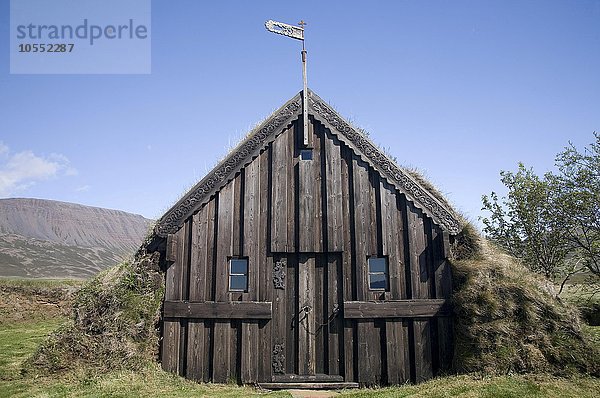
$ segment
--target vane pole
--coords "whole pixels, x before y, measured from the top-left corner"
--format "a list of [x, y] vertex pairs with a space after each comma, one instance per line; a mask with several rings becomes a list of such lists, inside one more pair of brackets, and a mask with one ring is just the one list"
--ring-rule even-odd
[[302, 107], [303, 105], [303, 146], [308, 148], [309, 142], [308, 106], [308, 96], [307, 79], [306, 64], [307, 52], [305, 48], [304, 29], [306, 23], [302, 20], [297, 24], [300, 26], [295, 26], [272, 20], [265, 21], [265, 27], [268, 31], [302, 41], [302, 49], [301, 54], [302, 58], [303, 78]]
[[[309, 136], [308, 113], [308, 98], [307, 77], [306, 60], [307, 56], [307, 52], [305, 48], [305, 41], [303, 37], [302, 44], [302, 49], [301, 53], [302, 59], [303, 85], [303, 143], [305, 147], [309, 145]], [[299, 24], [303, 29], [306, 24], [302, 19]]]

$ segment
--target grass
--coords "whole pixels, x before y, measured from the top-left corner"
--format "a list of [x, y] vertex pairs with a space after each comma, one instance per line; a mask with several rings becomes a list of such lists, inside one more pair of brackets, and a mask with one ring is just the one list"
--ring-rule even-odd
[[[23, 364], [35, 351], [40, 343], [55, 329], [67, 321], [67, 316], [59, 315], [49, 319], [43, 314], [45, 307], [38, 306], [39, 313], [29, 312], [27, 319], [13, 320], [9, 323], [0, 324], [0, 397], [193, 397], [250, 397], [254, 396], [289, 397], [289, 392], [264, 392], [248, 386], [204, 384], [199, 384], [162, 371], [158, 364], [148, 361], [136, 371], [125, 369], [102, 372], [75, 370], [66, 374], [36, 377], [26, 375], [21, 372]], [[463, 375], [435, 379], [419, 385], [409, 385], [376, 389], [347, 390], [340, 393], [344, 397], [532, 397], [595, 397], [600, 389], [600, 379], [584, 377], [558, 378], [547, 375], [507, 375], [492, 377], [480, 377], [472, 375]], [[0, 289], [5, 289], [9, 286], [18, 287], [24, 291], [30, 288], [32, 302], [36, 301], [34, 294], [44, 288], [59, 288], [63, 281], [34, 281], [0, 280]], [[600, 340], [600, 327], [588, 327], [590, 331]], [[78, 286], [77, 282], [64, 282], [69, 286]]]
[[138, 371], [117, 371], [95, 375], [80, 375], [57, 379], [51, 378], [24, 378], [8, 381], [0, 381], [0, 397], [162, 397], [248, 397], [257, 396], [280, 397], [290, 397], [286, 392], [276, 392], [270, 393], [262, 392], [252, 387], [242, 387], [234, 385], [199, 384], [160, 370], [157, 365], [150, 364]]
[[452, 298], [454, 309], [455, 353], [454, 368], [461, 373], [475, 373], [500, 376], [508, 374], [545, 373], [563, 376], [582, 374], [600, 375], [600, 349], [590, 337], [579, 318], [577, 308], [565, 301], [556, 299], [554, 289], [547, 280], [528, 271], [514, 259], [471, 231], [465, 228], [457, 238], [458, 243], [455, 252], [460, 254], [452, 260], [454, 292]]
[[533, 397], [538, 398], [553, 397], [592, 398], [597, 397], [600, 390], [600, 380], [596, 378], [585, 377], [573, 378], [558, 378], [546, 375], [510, 375], [480, 378], [470, 375], [462, 375], [434, 379], [422, 384], [376, 389], [348, 390], [341, 393], [343, 397], [363, 398], [372, 397], [393, 397], [397, 398], [406, 397], [416, 398], [421, 397], [439, 398], [452, 397], [472, 397], [491, 398], [495, 397], [510, 398], [522, 398]]
[[0, 329], [0, 381], [11, 380], [19, 377], [21, 365], [24, 360], [34, 352], [37, 347], [49, 333], [61, 324], [65, 319], [60, 319], [44, 320], [46, 321], [37, 320], [3, 325]]

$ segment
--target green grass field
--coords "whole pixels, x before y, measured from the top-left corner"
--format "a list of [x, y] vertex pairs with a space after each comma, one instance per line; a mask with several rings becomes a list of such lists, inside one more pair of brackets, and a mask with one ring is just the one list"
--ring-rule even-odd
[[[68, 319], [63, 315], [46, 316], [44, 307], [40, 306], [39, 313], [28, 311], [28, 316], [0, 324], [0, 397], [200, 397], [247, 397], [254, 396], [287, 397], [292, 395], [287, 392], [265, 392], [254, 388], [228, 385], [198, 384], [162, 371], [157, 364], [148, 363], [141, 371], [117, 371], [104, 374], [75, 373], [57, 378], [35, 378], [21, 375], [21, 365], [35, 350], [38, 344], [54, 329]], [[547, 375], [509, 375], [489, 378], [463, 375], [435, 379], [423, 384], [377, 389], [366, 389], [342, 391], [340, 395], [346, 397], [573, 397], [600, 397], [600, 379], [586, 377], [558, 378]], [[33, 285], [32, 292], [46, 287], [56, 287], [56, 282], [25, 282], [0, 280], [0, 290], [16, 284], [25, 290]], [[600, 327], [588, 329], [600, 337]]]

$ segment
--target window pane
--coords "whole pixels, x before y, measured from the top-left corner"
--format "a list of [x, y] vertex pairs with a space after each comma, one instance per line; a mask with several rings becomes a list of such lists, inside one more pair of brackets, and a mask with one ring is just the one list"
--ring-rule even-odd
[[387, 287], [386, 278], [386, 274], [370, 274], [369, 277], [369, 288], [373, 290], [380, 290], [378, 289], [385, 290]]
[[230, 278], [230, 290], [235, 291], [243, 291], [247, 290], [247, 277], [244, 275], [231, 275]]
[[312, 160], [313, 158], [312, 150], [310, 149], [302, 149], [300, 155], [301, 153], [301, 160]]
[[247, 267], [248, 263], [246, 259], [232, 259], [230, 260], [231, 266], [231, 271], [230, 269], [231, 274], [247, 274]]
[[369, 267], [369, 272], [372, 273], [382, 273], [387, 272], [386, 262], [386, 258], [370, 258], [368, 259]]

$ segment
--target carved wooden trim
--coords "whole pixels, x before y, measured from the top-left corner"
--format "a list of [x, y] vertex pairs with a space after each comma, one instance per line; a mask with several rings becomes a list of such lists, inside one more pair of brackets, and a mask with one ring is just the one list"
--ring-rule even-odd
[[275, 344], [272, 353], [272, 363], [273, 373], [278, 374], [284, 374], [285, 372], [284, 366], [285, 360], [285, 346], [282, 342], [282, 344]]
[[359, 155], [378, 171], [391, 183], [406, 195], [408, 199], [428, 215], [433, 218], [435, 222], [452, 234], [458, 234], [460, 227], [459, 221], [452, 211], [442, 204], [425, 189], [418, 184], [412, 177], [393, 162], [364, 135], [353, 128], [330, 107], [315, 94], [310, 91], [309, 106], [316, 114], [318, 121], [324, 121], [326, 126], [345, 143], [352, 147]]
[[[184, 220], [209, 201], [210, 197], [230, 181], [241, 168], [259, 154], [261, 150], [274, 140], [279, 133], [301, 113], [302, 108], [300, 92], [258, 127], [224, 160], [218, 165], [197, 184], [157, 222], [154, 230], [156, 235], [165, 238], [167, 234], [176, 232], [183, 224]], [[451, 209], [441, 203], [407, 173], [399, 167], [384, 154], [361, 133], [352, 128], [348, 123], [314, 93], [309, 91], [309, 107], [316, 119], [322, 122], [347, 145], [379, 172], [389, 182], [402, 192], [419, 208], [445, 230], [452, 234], [459, 233], [459, 221]]]
[[274, 263], [273, 268], [273, 282], [275, 289], [285, 289], [285, 281], [286, 259], [282, 258]]
[[157, 222], [154, 231], [158, 236], [163, 237], [178, 230], [186, 219], [201, 206], [209, 201], [210, 197], [234, 177], [236, 172], [260, 152], [270, 141], [274, 140], [277, 134], [282, 132], [284, 127], [293, 121], [301, 112], [301, 98], [298, 94], [275, 112], [264, 122], [248, 135], [248, 138], [237, 146], [228, 157], [221, 162], [197, 184]]

